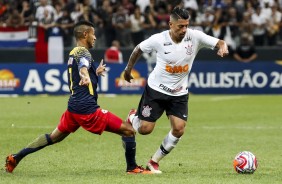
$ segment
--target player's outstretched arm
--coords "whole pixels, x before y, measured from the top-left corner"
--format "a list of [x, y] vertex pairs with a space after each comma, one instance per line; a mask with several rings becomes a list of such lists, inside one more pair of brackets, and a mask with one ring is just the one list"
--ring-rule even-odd
[[88, 86], [90, 82], [90, 79], [88, 71], [86, 67], [82, 67], [79, 72], [80, 78], [81, 78], [79, 84], [79, 85], [84, 86], [82, 85], [87, 86]]
[[131, 55], [130, 56], [128, 63], [125, 69], [124, 70], [124, 79], [128, 82], [130, 83], [130, 80], [133, 79], [132, 74], [131, 76], [131, 71], [135, 64], [142, 54], [143, 53], [138, 44], [134, 49]]
[[223, 57], [229, 54], [228, 47], [225, 41], [223, 40], [219, 40], [216, 45], [216, 46], [218, 49], [217, 55], [221, 56], [222, 57]]

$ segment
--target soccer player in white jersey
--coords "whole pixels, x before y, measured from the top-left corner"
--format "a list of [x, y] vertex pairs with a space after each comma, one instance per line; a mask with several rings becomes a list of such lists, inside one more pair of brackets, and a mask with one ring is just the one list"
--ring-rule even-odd
[[229, 53], [228, 48], [225, 41], [210, 36], [200, 31], [194, 30], [188, 28], [189, 22], [189, 15], [188, 10], [176, 7], [171, 12], [169, 25], [170, 29], [153, 35], [136, 46], [131, 55], [124, 71], [124, 79], [129, 82], [133, 79], [131, 72], [132, 68], [143, 52], [149, 53], [153, 51], [157, 51], [157, 59], [155, 67], [148, 77], [148, 81], [144, 91], [137, 110], [130, 110], [127, 121], [132, 124], [134, 129], [142, 135], [150, 134], [153, 130], [157, 121], [165, 111], [171, 125], [171, 129], [166, 136], [158, 149], [147, 164], [147, 168], [154, 173], [162, 173], [159, 169], [159, 161], [170, 152], [177, 144], [184, 132], [188, 116], [188, 75], [191, 69], [197, 53], [202, 48], [218, 49], [217, 54], [222, 57]]

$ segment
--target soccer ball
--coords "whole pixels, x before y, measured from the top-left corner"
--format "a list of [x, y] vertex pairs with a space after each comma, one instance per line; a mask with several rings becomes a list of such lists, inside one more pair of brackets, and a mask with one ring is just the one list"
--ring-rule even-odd
[[257, 168], [258, 166], [257, 160], [255, 155], [252, 153], [248, 151], [244, 151], [239, 153], [235, 156], [234, 162], [233, 160], [233, 165], [236, 172], [242, 174], [253, 174]]

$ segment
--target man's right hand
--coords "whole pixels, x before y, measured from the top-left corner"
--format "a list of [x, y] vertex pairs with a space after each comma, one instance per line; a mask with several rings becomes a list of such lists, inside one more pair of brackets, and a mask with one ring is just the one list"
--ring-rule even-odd
[[131, 78], [132, 80], [133, 78], [131, 74], [131, 70], [125, 69], [124, 72], [123, 76], [126, 81], [130, 83], [131, 82]]

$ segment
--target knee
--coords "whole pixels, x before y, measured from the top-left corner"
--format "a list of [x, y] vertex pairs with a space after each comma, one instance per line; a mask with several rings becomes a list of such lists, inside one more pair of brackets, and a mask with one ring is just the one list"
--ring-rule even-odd
[[140, 134], [145, 135], [149, 134], [153, 131], [153, 127], [151, 126], [142, 125], [142, 127], [141, 125], [138, 131]]
[[151, 131], [139, 131], [139, 134], [143, 135], [147, 135], [151, 133]]
[[123, 132], [123, 136], [128, 137], [130, 137], [135, 136], [135, 132], [133, 128], [130, 128], [124, 131]]
[[182, 129], [174, 129], [173, 128], [172, 133], [175, 137], [180, 138], [182, 135], [183, 137], [184, 132], [184, 128], [180, 128]]
[[133, 128], [131, 131], [130, 129], [127, 133], [127, 136], [132, 137], [133, 135], [134, 137], [136, 133]]

